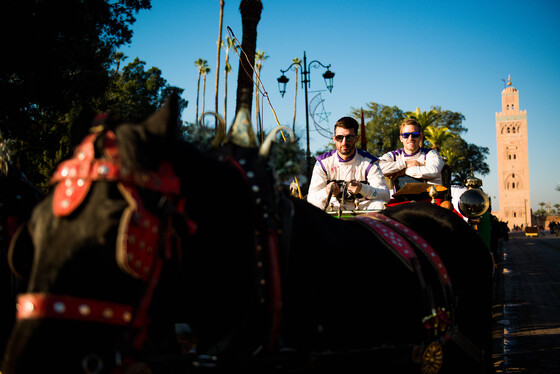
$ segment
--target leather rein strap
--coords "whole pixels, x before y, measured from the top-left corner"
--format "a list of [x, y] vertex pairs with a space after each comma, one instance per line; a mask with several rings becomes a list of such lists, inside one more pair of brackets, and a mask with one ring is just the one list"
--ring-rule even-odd
[[[419, 235], [409, 228], [394, 220], [382, 214], [376, 212], [372, 212], [367, 214], [355, 216], [347, 219], [359, 222], [366, 227], [382, 241], [409, 270], [417, 274], [423, 295], [427, 315], [422, 319], [426, 329], [447, 334], [449, 333], [451, 313], [447, 308], [452, 306], [452, 289], [449, 275], [441, 259], [432, 247]], [[437, 274], [443, 292], [444, 306], [436, 305], [432, 292], [428, 290], [418, 259], [419, 254], [426, 258]]]
[[447, 270], [437, 252], [418, 234], [408, 227], [389, 217], [376, 212], [368, 213], [368, 216], [380, 222], [394, 230], [409, 240], [429, 261], [435, 270], [439, 275], [439, 280], [446, 293], [447, 298], [451, 300], [451, 281]]

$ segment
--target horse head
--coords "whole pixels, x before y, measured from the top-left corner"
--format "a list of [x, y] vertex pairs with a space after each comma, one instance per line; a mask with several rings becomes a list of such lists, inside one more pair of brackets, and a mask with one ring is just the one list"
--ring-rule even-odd
[[[254, 244], [252, 233], [238, 227], [251, 225], [252, 217], [238, 201], [246, 201], [249, 191], [245, 183], [229, 186], [221, 182], [221, 178], [242, 181], [238, 170], [196, 150], [179, 137], [177, 96], [172, 96], [164, 107], [141, 123], [117, 123], [107, 116], [99, 116], [71, 159], [62, 162], [51, 179], [52, 191], [35, 209], [29, 222], [12, 247], [13, 266], [28, 280], [27, 293], [19, 295], [17, 321], [3, 364], [3, 373], [37, 372], [46, 368], [63, 373], [107, 373], [140, 365], [149, 366], [153, 372], [161, 371], [183, 356], [175, 338], [175, 325], [204, 312], [211, 322], [191, 327], [208, 331], [198, 343], [202, 347], [215, 346], [224, 334], [221, 329], [230, 328], [232, 319], [239, 325], [246, 319], [247, 304], [254, 301], [248, 297], [254, 264], [245, 260]], [[237, 211], [239, 220], [235, 222], [213, 211], [213, 207], [229, 200], [228, 207]], [[229, 254], [215, 256], [224, 248], [229, 248]], [[161, 357], [176, 357], [167, 361]], [[195, 294], [197, 303], [191, 303]], [[210, 220], [200, 217], [213, 216]]]

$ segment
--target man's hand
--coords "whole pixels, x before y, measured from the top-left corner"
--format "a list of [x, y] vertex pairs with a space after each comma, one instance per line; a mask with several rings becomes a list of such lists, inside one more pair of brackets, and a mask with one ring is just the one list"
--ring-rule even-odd
[[348, 188], [347, 188], [349, 192], [355, 195], [359, 193], [361, 189], [362, 185], [361, 182], [354, 180], [353, 180], [348, 183]]
[[388, 173], [383, 176], [390, 178], [392, 180], [393, 180], [398, 177], [405, 175], [406, 171], [406, 168], [405, 168], [393, 173]]
[[327, 193], [330, 193], [332, 187], [332, 195], [330, 196], [336, 196], [338, 195], [340, 191], [337, 183], [333, 181], [334, 182], [329, 183], [326, 188], [327, 189]]

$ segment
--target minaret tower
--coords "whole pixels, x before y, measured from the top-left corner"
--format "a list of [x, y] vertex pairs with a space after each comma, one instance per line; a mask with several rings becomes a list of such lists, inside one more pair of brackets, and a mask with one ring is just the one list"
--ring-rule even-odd
[[515, 225], [524, 228], [531, 225], [531, 212], [529, 176], [528, 147], [527, 116], [526, 110], [520, 112], [518, 90], [512, 86], [511, 77], [509, 76], [506, 88], [502, 92], [502, 112], [496, 114], [497, 165], [498, 167], [499, 201], [500, 208], [498, 216], [502, 221], [507, 221], [510, 229]]

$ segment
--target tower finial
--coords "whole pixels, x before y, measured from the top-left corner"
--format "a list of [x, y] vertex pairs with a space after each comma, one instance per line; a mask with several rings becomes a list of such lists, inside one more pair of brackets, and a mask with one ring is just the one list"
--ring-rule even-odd
[[510, 86], [512, 85], [511, 79], [511, 75], [508, 75], [508, 81], [507, 85]]

